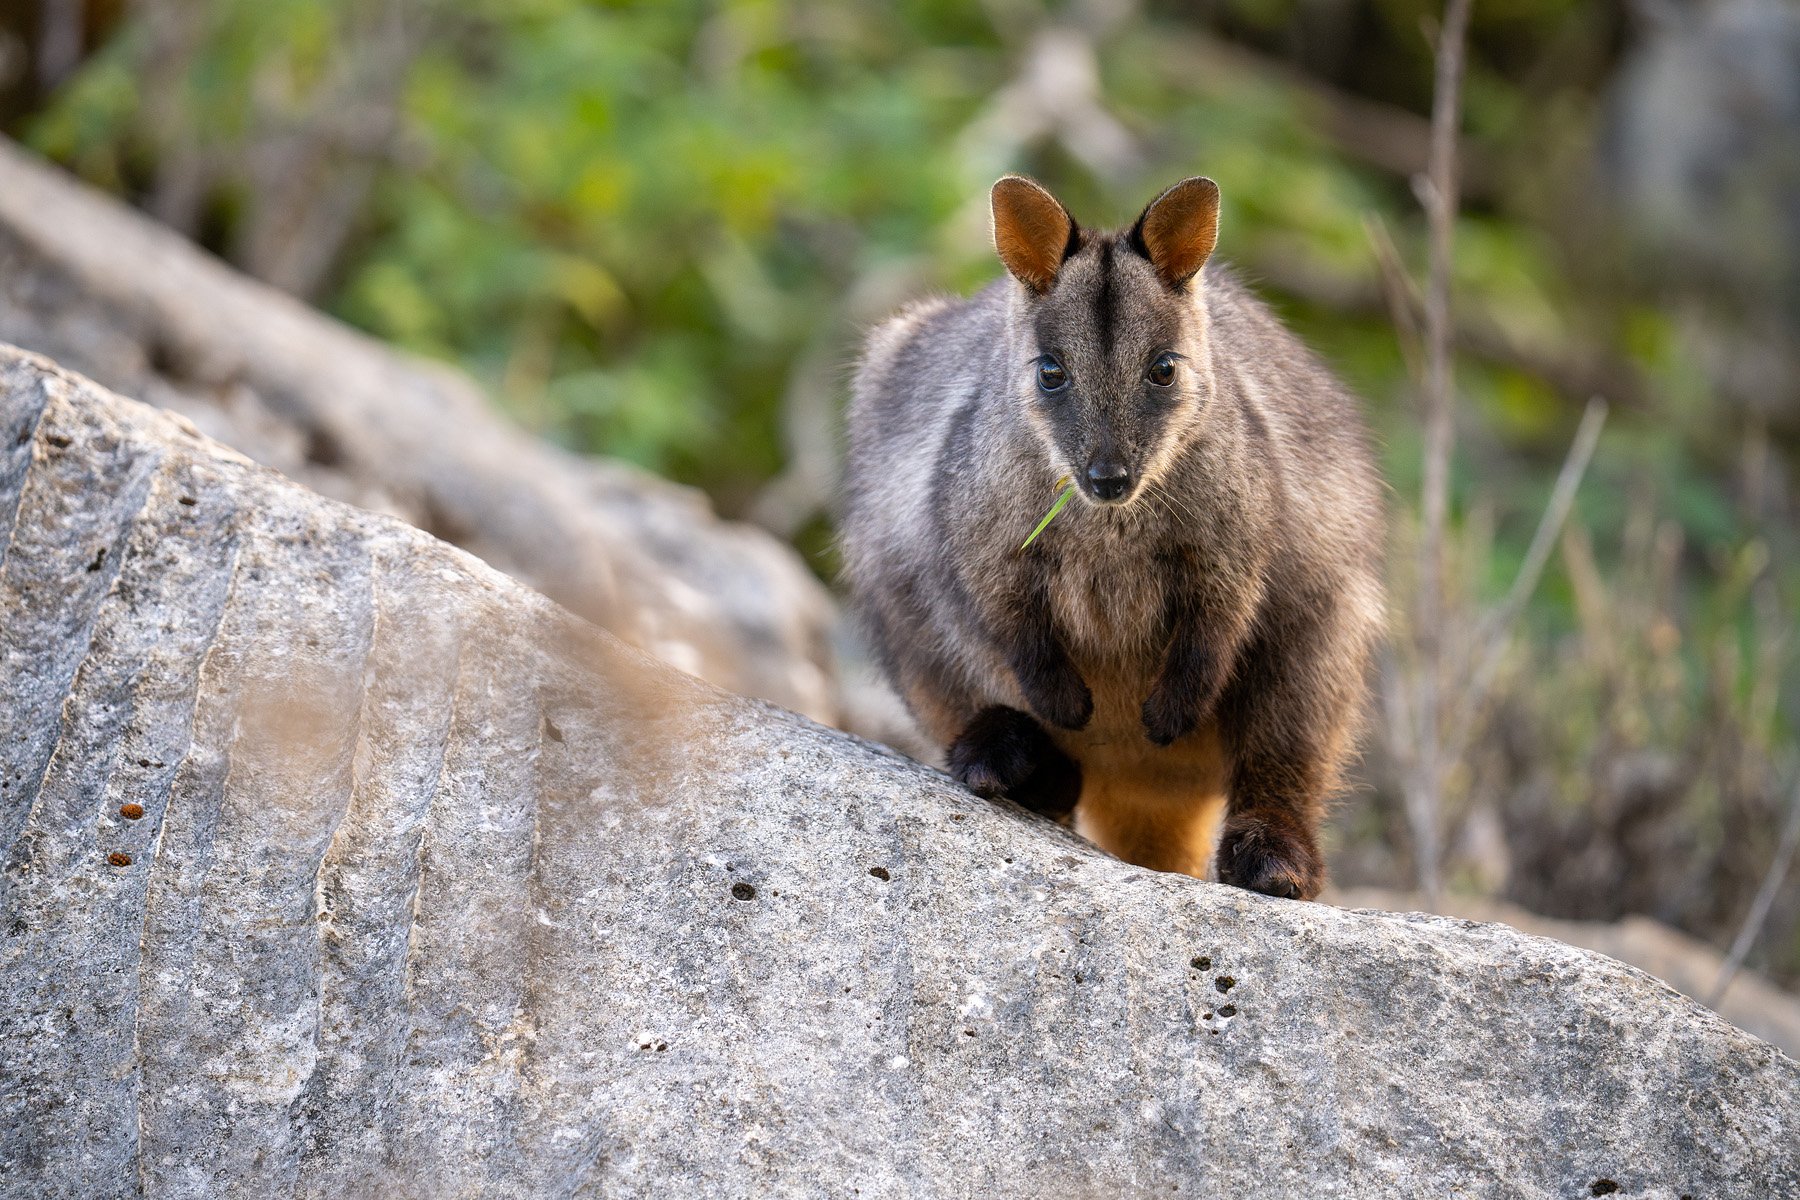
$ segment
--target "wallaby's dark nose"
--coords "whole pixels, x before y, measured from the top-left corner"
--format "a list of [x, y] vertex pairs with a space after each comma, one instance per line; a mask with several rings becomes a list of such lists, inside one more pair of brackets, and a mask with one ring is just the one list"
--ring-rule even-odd
[[1125, 495], [1131, 484], [1131, 475], [1128, 469], [1120, 464], [1098, 460], [1087, 467], [1085, 475], [1088, 490], [1095, 498], [1103, 500], [1115, 500]]

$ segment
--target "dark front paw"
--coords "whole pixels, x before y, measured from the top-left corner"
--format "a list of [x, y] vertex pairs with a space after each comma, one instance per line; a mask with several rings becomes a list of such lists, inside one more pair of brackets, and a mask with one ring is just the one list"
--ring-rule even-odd
[[1212, 709], [1220, 692], [1222, 681], [1211, 656], [1202, 650], [1193, 650], [1186, 654], [1173, 653], [1144, 703], [1140, 717], [1147, 736], [1154, 744], [1165, 746], [1195, 730]]
[[1178, 690], [1158, 685], [1143, 703], [1141, 718], [1147, 737], [1156, 745], [1165, 746], [1194, 731], [1198, 725], [1202, 709], [1193, 697], [1180, 694]]
[[1076, 670], [1070, 665], [1060, 670], [1020, 681], [1026, 699], [1032, 710], [1045, 721], [1062, 729], [1077, 730], [1084, 728], [1092, 717], [1093, 703], [1090, 691]]
[[1005, 796], [1033, 811], [1058, 819], [1072, 810], [1080, 796], [1081, 778], [1079, 766], [1056, 746], [1031, 715], [1009, 707], [995, 706], [981, 712], [948, 749], [948, 766], [951, 774], [974, 792], [985, 797]]
[[1224, 823], [1217, 856], [1218, 876], [1220, 881], [1257, 892], [1282, 898], [1312, 900], [1320, 893], [1325, 880], [1324, 867], [1313, 828], [1297, 816], [1279, 810], [1232, 814]]

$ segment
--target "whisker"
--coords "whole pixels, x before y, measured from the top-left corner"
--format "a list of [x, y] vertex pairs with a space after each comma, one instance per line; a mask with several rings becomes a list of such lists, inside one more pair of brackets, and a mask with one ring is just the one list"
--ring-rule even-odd
[[1184, 523], [1200, 524], [1200, 517], [1193, 507], [1192, 502], [1158, 483], [1152, 490], [1166, 505], [1168, 509], [1178, 512]]

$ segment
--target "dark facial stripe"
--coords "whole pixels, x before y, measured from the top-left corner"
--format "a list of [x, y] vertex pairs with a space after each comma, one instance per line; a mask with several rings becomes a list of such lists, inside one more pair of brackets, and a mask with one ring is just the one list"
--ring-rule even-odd
[[1099, 274], [1098, 287], [1095, 294], [1095, 319], [1101, 353], [1104, 359], [1110, 360], [1113, 350], [1115, 319], [1115, 299], [1113, 290], [1112, 259], [1115, 243], [1109, 238], [1100, 243]]

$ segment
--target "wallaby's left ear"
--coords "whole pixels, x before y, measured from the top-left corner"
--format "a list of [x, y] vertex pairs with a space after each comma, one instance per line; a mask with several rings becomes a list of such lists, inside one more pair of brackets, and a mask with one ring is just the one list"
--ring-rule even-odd
[[1217, 243], [1220, 194], [1218, 186], [1209, 178], [1191, 177], [1167, 189], [1147, 206], [1129, 235], [1132, 246], [1150, 260], [1162, 280], [1172, 288], [1181, 288], [1201, 270]]

